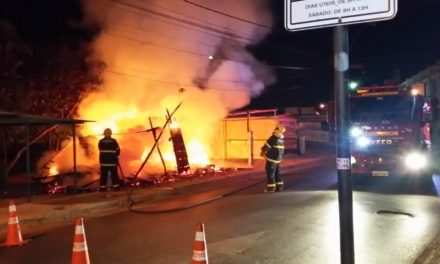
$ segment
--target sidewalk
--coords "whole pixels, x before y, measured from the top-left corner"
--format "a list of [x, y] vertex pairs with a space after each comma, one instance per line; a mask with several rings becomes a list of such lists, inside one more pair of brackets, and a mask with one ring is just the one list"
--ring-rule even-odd
[[[265, 181], [264, 170], [264, 161], [258, 160], [252, 169], [229, 172], [212, 176], [182, 179], [175, 182], [165, 183], [149, 187], [135, 189], [131, 197], [135, 204], [142, 202], [143, 209], [147, 208], [152, 212], [158, 212], [169, 210], [174, 210], [178, 207], [186, 208], [216, 199], [245, 188]], [[41, 224], [50, 224], [62, 222], [79, 217], [87, 217], [127, 210], [129, 204], [127, 191], [101, 193], [97, 192], [73, 195], [69, 194], [45, 195], [34, 197], [31, 203], [27, 203], [25, 198], [15, 200], [21, 228], [24, 230], [41, 229]], [[331, 151], [325, 151], [324, 156], [311, 152], [305, 156], [287, 155], [281, 168], [289, 168], [310, 165], [321, 160], [332, 158]], [[0, 200], [0, 234], [5, 233], [7, 226], [8, 200]]]
[[415, 264], [438, 264], [440, 261], [440, 234], [438, 234], [436, 239], [434, 239], [421, 255], [416, 259]]

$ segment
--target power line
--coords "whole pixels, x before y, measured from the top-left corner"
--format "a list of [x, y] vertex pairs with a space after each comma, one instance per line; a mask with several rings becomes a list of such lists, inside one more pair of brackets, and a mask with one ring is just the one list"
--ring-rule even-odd
[[306, 67], [292, 66], [284, 66], [272, 65], [272, 67], [281, 69], [292, 70], [308, 70], [310, 69]]
[[[126, 5], [132, 8], [137, 9], [148, 12], [151, 11], [155, 13], [153, 14], [161, 14], [166, 16], [167, 18], [170, 17], [175, 20], [181, 21], [179, 20], [181, 19], [174, 17], [170, 16], [166, 14], [155, 11], [154, 10], [146, 9], [142, 7], [138, 7], [134, 5], [129, 4], [119, 0], [107, 0], [109, 1], [116, 2], [122, 5]], [[191, 53], [195, 55], [206, 56], [212, 56], [205, 54], [197, 53], [193, 51], [182, 50], [165, 46], [152, 43], [144, 43], [158, 46], [181, 52]], [[269, 66], [282, 69], [295, 70], [307, 70], [307, 68], [301, 67], [284, 66], [274, 65], [267, 65]], [[165, 8], [154, 4], [150, 4], [152, 5], [178, 14], [182, 14], [182, 13], [170, 10], [171, 9]], [[241, 63], [245, 62], [228, 59], [229, 61], [233, 61]], [[183, 0], [186, 2], [193, 4], [197, 4], [189, 1]], [[240, 18], [232, 16], [233, 17], [237, 19], [241, 19]], [[224, 34], [223, 32], [219, 32], [220, 34]], [[252, 24], [252, 21], [245, 21], [247, 22], [251, 22]], [[247, 38], [241, 37], [245, 40]], [[226, 14], [222, 13], [222, 14], [227, 15], [229, 14]], [[236, 42], [237, 40], [232, 39]], [[245, 44], [247, 43], [243, 43], [241, 44]], [[185, 21], [187, 20], [182, 20]], [[204, 20], [199, 20], [202, 21]], [[216, 36], [219, 37], [221, 36]], [[219, 59], [221, 58], [216, 58]]]
[[143, 44], [155, 46], [165, 49], [172, 50], [178, 52], [186, 53], [198, 56], [207, 58], [212, 55], [200, 53], [193, 51], [186, 50], [182, 49], [174, 48], [167, 46], [162, 45], [152, 42], [135, 39], [133, 38], [118, 34], [109, 32], [104, 32], [102, 33], [110, 36], [115, 37], [116, 37], [136, 42]]
[[[234, 41], [244, 46], [249, 44], [249, 43], [242, 40], [236, 39], [231, 38], [224, 35], [221, 35], [210, 32], [205, 31], [205, 29], [197, 29], [193, 27], [195, 26], [188, 26], [167, 20], [159, 18], [155, 18], [156, 20], [166, 24], [173, 25], [177, 27], [183, 28], [189, 30], [200, 33], [218, 38]], [[150, 15], [146, 14], [146, 16], [153, 17]], [[125, 11], [129, 12], [128, 10]]]
[[148, 32], [153, 34], [171, 39], [175, 39], [190, 43], [202, 45], [207, 47], [216, 48], [217, 48], [217, 45], [207, 43], [198, 41], [191, 40], [179, 37], [174, 36], [167, 34], [161, 33], [151, 30], [149, 30], [143, 27], [136, 27], [128, 24], [122, 23], [121, 22], [114, 19], [109, 19], [120, 24], [121, 26], [133, 29], [144, 32]]
[[[142, 73], [150, 74], [155, 75], [159, 75], [163, 73], [154, 72], [138, 69], [130, 68], [132, 69], [121, 66], [115, 65], [106, 65], [113, 68], [117, 68], [126, 70], [130, 71], [134, 71]], [[236, 80], [217, 79], [213, 79], [209, 78], [209, 81], [219, 82], [236, 83], [246, 83], [246, 84], [250, 83], [250, 81]], [[174, 75], [174, 77], [183, 78], [185, 78], [190, 81], [194, 79], [190, 76], [178, 76]], [[204, 78], [199, 78], [202, 79]]]
[[[140, 40], [122, 35], [114, 33], [108, 32], [103, 32], [102, 34], [108, 35], [110, 36], [128, 40], [135, 42], [141, 43], [142, 44], [154, 46], [170, 50], [177, 52], [186, 53], [194, 56], [203, 57], [207, 59], [213, 55], [196, 52], [188, 50], [175, 48], [158, 44], [153, 42], [146, 41]], [[239, 63], [246, 64], [244, 61], [240, 61], [226, 58], [214, 57], [213, 58], [213, 59], [225, 61], [227, 61]]]
[[194, 20], [216, 27], [220, 28], [222, 30], [228, 30], [232, 32], [234, 32], [241, 35], [244, 35], [250, 38], [252, 37], [251, 35], [235, 30], [229, 29], [222, 25], [216, 24], [199, 18], [190, 16], [184, 13], [173, 10], [153, 3], [144, 3], [167, 11], [173, 13], [177, 14], [181, 16], [186, 17], [190, 19]]
[[[154, 16], [144, 10], [138, 10], [138, 12], [127, 9], [119, 9], [129, 13], [130, 13], [143, 17], [147, 16], [153, 18], [153, 16], [155, 20], [166, 24], [173, 25], [177, 27], [182, 28], [207, 35], [228, 40], [235, 41], [243, 45], [248, 45], [249, 43], [248, 42], [244, 42], [238, 39], [234, 39], [227, 36], [224, 32], [216, 34], [212, 32], [206, 32], [211, 30], [208, 29], [204, 29], [204, 28], [199, 29], [193, 28], [197, 26], [191, 25], [190, 26], [183, 24], [170, 21], [172, 20], [177, 21], [174, 19], [169, 19], [167, 20], [157, 17], [157, 15]], [[111, 0], [94, 0], [92, 1], [98, 2], [98, 1], [105, 4], [109, 4], [109, 2], [114, 2]], [[136, 7], [126, 6], [127, 7], [131, 9], [136, 9]], [[139, 11], [143, 12], [143, 15], [139, 14]], [[115, 4], [124, 5], [121, 3], [117, 3]]]
[[[248, 45], [249, 43], [238, 39], [234, 39], [229, 37], [223, 32], [216, 34], [212, 32], [206, 32], [210, 29], [200, 28], [198, 29], [193, 27], [197, 27], [193, 25], [189, 26], [185, 24], [173, 22], [172, 20], [177, 21], [174, 19], [162, 19], [156, 15], [152, 15], [145, 10], [133, 11], [138, 8], [131, 6], [124, 5], [130, 9], [125, 8], [121, 8], [120, 10], [142, 17], [148, 16], [155, 19], [155, 21], [171, 25], [189, 30], [218, 38], [221, 38], [237, 42], [244, 46]], [[280, 48], [285, 49], [286, 47], [284, 44], [280, 45], [276, 43], [271, 44], [267, 42], [267, 44], [275, 46], [275, 48]], [[108, 4], [115, 1], [109, 0], [92, 0], [98, 3], [98, 1], [104, 4]], [[120, 6], [124, 6], [123, 3], [117, 2], [115, 4], [119, 4]], [[289, 53], [291, 51], [292, 47], [289, 46], [288, 49]], [[297, 53], [301, 54], [304, 52], [297, 51]], [[138, 13], [142, 11], [142, 14]]]
[[[116, 37], [136, 42], [143, 44], [155, 46], [165, 49], [172, 50], [172, 51], [186, 53], [194, 56], [203, 57], [207, 58], [213, 55], [196, 52], [188, 50], [175, 48], [158, 44], [153, 42], [145, 41], [136, 39], [118, 34], [109, 32], [104, 32], [101, 34], [105, 34], [114, 37]], [[306, 70], [309, 68], [292, 66], [272, 65], [268, 65], [266, 66], [277, 68], [291, 70]], [[214, 57], [216, 58], [215, 59], [224, 61], [228, 61], [238, 63], [246, 64], [246, 62], [242, 61], [225, 58], [226, 59]]]
[[[178, 86], [179, 87], [183, 86], [187, 87], [201, 89], [191, 84], [182, 84], [175, 82], [173, 82], [158, 80], [144, 77], [120, 72], [107, 69], [103, 71], [108, 72], [114, 74], [133, 78], [145, 80], [160, 83], [165, 84], [172, 87]], [[247, 92], [242, 90], [236, 89], [216, 88], [211, 88], [210, 86], [209, 90], [218, 90], [234, 92], [240, 92], [244, 93]]]
[[243, 39], [251, 41], [253, 41], [252, 39], [229, 32], [227, 33], [222, 30], [219, 30], [211, 26], [207, 26], [202, 24], [187, 20], [186, 19], [178, 18], [174, 16], [160, 12], [150, 9], [143, 7], [138, 6], [133, 4], [118, 0], [108, 0], [125, 6], [126, 6], [139, 10], [163, 17], [173, 20], [178, 21], [185, 24], [201, 28], [218, 33], [222, 35], [228, 35], [232, 36], [236, 38]]
[[184, 2], [212, 12], [231, 18], [244, 22], [258, 26], [270, 30], [271, 28], [269, 26], [245, 19], [235, 16], [219, 11], [205, 6], [201, 5], [197, 3], [192, 2], [188, 0], [184, 0]]

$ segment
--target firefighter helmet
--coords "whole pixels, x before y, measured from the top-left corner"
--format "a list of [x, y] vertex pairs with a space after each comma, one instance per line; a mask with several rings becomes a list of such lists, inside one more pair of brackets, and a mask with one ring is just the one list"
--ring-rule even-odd
[[112, 130], [110, 128], [106, 128], [103, 133], [105, 137], [110, 137], [112, 134]]
[[275, 132], [283, 134], [285, 133], [285, 129], [286, 130], [284, 125], [279, 123], [280, 124], [277, 124], [274, 130], [274, 132]]

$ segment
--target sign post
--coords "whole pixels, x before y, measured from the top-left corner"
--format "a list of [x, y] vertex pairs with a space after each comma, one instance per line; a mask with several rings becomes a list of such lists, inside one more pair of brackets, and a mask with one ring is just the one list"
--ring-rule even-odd
[[354, 252], [353, 219], [351, 168], [351, 159], [349, 133], [349, 115], [348, 92], [346, 88], [347, 80], [347, 72], [349, 68], [348, 45], [348, 33], [347, 26], [342, 25], [334, 28], [334, 92], [336, 120], [336, 144], [337, 164], [338, 186], [339, 214], [341, 263], [346, 264], [355, 263]]
[[341, 264], [355, 264], [353, 225], [353, 205], [351, 171], [351, 161], [349, 127], [349, 95], [347, 81], [349, 66], [348, 35], [347, 24], [361, 23], [392, 19], [397, 14], [397, 0], [285, 0], [285, 26], [288, 31], [295, 31], [334, 26], [334, 92], [336, 119], [336, 142], [338, 185], [340, 236]]

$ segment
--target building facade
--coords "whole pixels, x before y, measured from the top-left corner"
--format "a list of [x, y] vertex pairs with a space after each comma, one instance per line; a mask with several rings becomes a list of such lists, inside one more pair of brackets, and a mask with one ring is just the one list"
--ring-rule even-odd
[[440, 120], [439, 115], [440, 111], [439, 107], [440, 91], [440, 59], [435, 64], [430, 66], [411, 77], [405, 80], [401, 85], [415, 89], [416, 89], [425, 93], [425, 95], [430, 96], [433, 108], [434, 115], [434, 119], [432, 123], [432, 128], [431, 132], [433, 144], [435, 144], [438, 148], [440, 145]]

